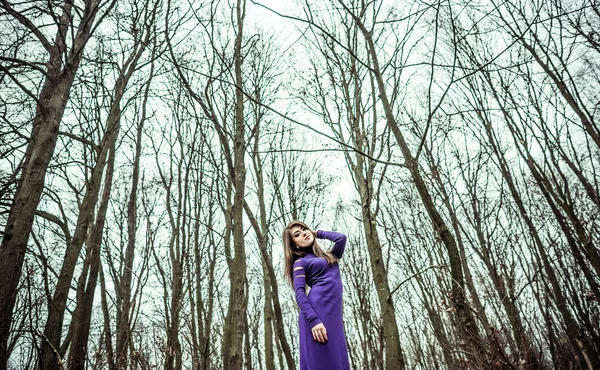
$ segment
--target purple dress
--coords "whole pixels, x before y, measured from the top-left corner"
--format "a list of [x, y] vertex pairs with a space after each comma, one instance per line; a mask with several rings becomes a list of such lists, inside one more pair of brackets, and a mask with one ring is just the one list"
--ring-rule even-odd
[[[350, 370], [349, 361], [342, 317], [342, 285], [338, 263], [329, 266], [324, 258], [317, 257], [312, 252], [296, 260], [293, 266], [294, 288], [297, 302], [301, 311], [298, 319], [300, 338], [300, 370]], [[346, 243], [346, 236], [340, 233], [318, 230], [317, 238], [330, 240], [335, 242], [331, 252], [341, 259]], [[320, 343], [314, 340], [311, 328], [322, 322], [326, 329], [328, 340], [324, 343]], [[311, 287], [309, 294], [306, 294], [306, 285]]]

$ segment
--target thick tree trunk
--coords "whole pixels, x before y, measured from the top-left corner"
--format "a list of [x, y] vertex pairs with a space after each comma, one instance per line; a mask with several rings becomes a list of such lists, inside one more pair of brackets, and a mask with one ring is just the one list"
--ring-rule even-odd
[[[251, 345], [250, 320], [249, 321], [249, 317], [245, 322], [244, 350], [244, 363], [246, 370], [252, 370], [253, 368], [252, 356]], [[246, 279], [246, 291], [249, 291], [248, 281]], [[258, 357], [260, 357], [260, 350], [257, 344], [256, 348], [257, 346]], [[259, 369], [264, 367], [260, 366], [261, 362], [259, 358]], [[257, 339], [256, 344], [259, 343]]]
[[[59, 127], [70, 94], [70, 90], [83, 53], [83, 49], [90, 36], [90, 32], [98, 7], [98, 0], [91, 0], [86, 2], [85, 10], [70, 51], [67, 56], [66, 46], [63, 41], [72, 20], [72, 2], [65, 3], [54, 45], [44, 45], [50, 54], [46, 76], [39, 98], [30, 141], [27, 147], [21, 174], [14, 199], [10, 208], [0, 248], [0, 370], [6, 369], [9, 354], [7, 346], [20, 276], [36, 210], [44, 187], [45, 175], [56, 145]], [[63, 56], [66, 56], [66, 63], [63, 63]]]

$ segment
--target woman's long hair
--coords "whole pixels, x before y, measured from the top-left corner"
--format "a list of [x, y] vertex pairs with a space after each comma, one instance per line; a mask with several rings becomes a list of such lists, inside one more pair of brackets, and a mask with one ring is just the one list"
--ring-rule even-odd
[[312, 247], [302, 248], [298, 248], [293, 241], [291, 235], [291, 228], [295, 226], [300, 226], [312, 231], [305, 223], [297, 220], [292, 220], [283, 231], [282, 240], [283, 238], [284, 254], [284, 275], [289, 284], [293, 286], [293, 263], [299, 258], [304, 256], [309, 253], [302, 250], [304, 249], [311, 248], [313, 254], [317, 257], [325, 258], [330, 266], [331, 265], [338, 262], [338, 258], [330, 252], [325, 252], [321, 249], [316, 240], [316, 234]]

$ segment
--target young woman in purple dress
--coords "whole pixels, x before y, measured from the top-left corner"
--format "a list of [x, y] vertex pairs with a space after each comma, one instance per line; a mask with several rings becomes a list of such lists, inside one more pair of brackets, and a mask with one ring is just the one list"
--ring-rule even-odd
[[[342, 285], [338, 261], [342, 257], [346, 243], [346, 236], [340, 233], [320, 230], [312, 231], [305, 223], [298, 221], [291, 221], [283, 231], [283, 239], [285, 259], [285, 277], [292, 284], [300, 310], [300, 314], [298, 319], [300, 338], [300, 370], [350, 370], [349, 361], [342, 317]], [[335, 244], [330, 251], [324, 252], [319, 246], [315, 239], [326, 239], [331, 241]], [[310, 291], [307, 295], [306, 286], [310, 286]]]

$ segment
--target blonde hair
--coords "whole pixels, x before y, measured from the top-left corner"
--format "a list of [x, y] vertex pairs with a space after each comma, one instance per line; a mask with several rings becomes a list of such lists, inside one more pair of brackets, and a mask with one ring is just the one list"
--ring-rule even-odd
[[[283, 238], [284, 254], [284, 273], [286, 281], [293, 286], [293, 271], [292, 267], [294, 262], [308, 253], [297, 247], [293, 241], [291, 235], [291, 228], [295, 226], [300, 226], [305, 228], [311, 230], [305, 223], [297, 220], [292, 220], [283, 231], [282, 240]], [[338, 258], [330, 252], [324, 252], [318, 244], [316, 240], [316, 234], [315, 239], [311, 249], [313, 254], [317, 257], [325, 258], [330, 266], [338, 262]]]

